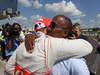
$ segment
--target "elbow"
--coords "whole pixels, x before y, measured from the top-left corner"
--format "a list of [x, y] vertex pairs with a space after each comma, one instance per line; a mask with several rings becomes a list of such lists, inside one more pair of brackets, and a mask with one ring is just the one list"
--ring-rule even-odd
[[86, 49], [85, 48], [86, 54], [86, 55], [90, 55], [88, 54], [92, 53], [93, 49], [93, 46], [89, 43], [88, 42]]
[[93, 46], [88, 42], [89, 41], [83, 40], [84, 44], [83, 45], [82, 44], [80, 48], [81, 50], [82, 56], [86, 56], [90, 54], [93, 50]]
[[88, 54], [92, 53], [93, 49], [93, 46], [90, 44], [88, 52], [90, 53]]

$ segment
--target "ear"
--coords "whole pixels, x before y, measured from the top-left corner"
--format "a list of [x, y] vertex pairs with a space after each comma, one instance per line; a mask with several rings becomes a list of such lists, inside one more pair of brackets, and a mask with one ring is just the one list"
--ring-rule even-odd
[[47, 28], [47, 33], [48, 35], [51, 31], [52, 33], [52, 31], [51, 27], [47, 27], [46, 30]]

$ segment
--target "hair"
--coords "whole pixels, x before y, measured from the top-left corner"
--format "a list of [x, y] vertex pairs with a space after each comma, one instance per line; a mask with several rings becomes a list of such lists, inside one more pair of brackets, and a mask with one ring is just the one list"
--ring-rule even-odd
[[29, 51], [33, 50], [35, 44], [35, 40], [37, 36], [35, 35], [37, 34], [33, 33], [31, 34], [27, 34], [25, 37], [25, 43], [26, 51], [31, 52]]
[[75, 23], [73, 26], [73, 27], [80, 26], [80, 24], [79, 23]]
[[13, 29], [17, 24], [19, 27], [20, 32], [22, 29], [20, 24], [18, 23], [13, 23], [12, 27], [13, 25]]
[[2, 29], [0, 27], [0, 31], [2, 31]]
[[[11, 50], [13, 47], [13, 42], [14, 38], [13, 40], [12, 29], [12, 25], [11, 25], [8, 23], [6, 23], [3, 27], [3, 31], [4, 39], [7, 38], [6, 42], [6, 46], [4, 46], [8, 49], [6, 50]], [[8, 32], [8, 36], [7, 34]]]
[[[13, 35], [15, 36], [19, 36], [20, 34], [21, 29], [22, 31], [21, 25], [17, 23], [13, 23], [12, 27]], [[15, 28], [16, 25], [20, 27], [19, 28]]]
[[67, 37], [69, 31], [70, 32], [72, 29], [72, 23], [69, 17], [62, 15], [58, 15], [54, 17], [53, 17], [52, 21], [53, 20], [48, 31], [48, 35], [50, 35], [54, 37], [65, 38]]
[[[5, 36], [3, 37], [12, 37], [12, 27], [9, 23], [5, 23], [7, 24], [3, 25], [3, 30], [2, 31], [4, 32], [1, 34]], [[9, 34], [9, 36], [6, 35], [7, 31]]]
[[81, 28], [81, 27], [79, 23], [75, 23], [73, 26], [73, 29], [77, 27], [79, 27], [81, 32]]

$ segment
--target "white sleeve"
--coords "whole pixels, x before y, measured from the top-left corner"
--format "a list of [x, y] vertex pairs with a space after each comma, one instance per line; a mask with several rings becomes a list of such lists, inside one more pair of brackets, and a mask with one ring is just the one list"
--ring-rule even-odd
[[19, 36], [21, 40], [24, 40], [25, 38], [25, 36], [23, 32], [21, 30], [20, 36]]
[[0, 31], [0, 36], [2, 36], [2, 31]]
[[[55, 46], [56, 46], [55, 49], [56, 52], [57, 50], [56, 54], [57, 52], [56, 56], [57, 60], [59, 60], [67, 58], [76, 58], [85, 56], [92, 52], [93, 47], [92, 46], [90, 43], [82, 39], [69, 40], [67, 39], [63, 39], [56, 41]], [[57, 46], [57, 44], [58, 44], [58, 45]]]
[[14, 75], [14, 72], [16, 60], [16, 51], [15, 51], [8, 61], [6, 65], [6, 72], [11, 75]]

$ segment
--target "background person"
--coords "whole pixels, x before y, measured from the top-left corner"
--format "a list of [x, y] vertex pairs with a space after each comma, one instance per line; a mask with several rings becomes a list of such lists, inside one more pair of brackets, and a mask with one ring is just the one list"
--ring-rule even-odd
[[21, 25], [17, 23], [13, 23], [12, 27], [13, 31], [12, 29], [13, 33], [13, 37], [17, 38], [15, 39], [17, 40], [21, 43], [22, 42], [25, 40], [25, 36], [22, 30]]
[[14, 38], [12, 32], [13, 34], [12, 29], [12, 25], [8, 24], [6, 24], [3, 30], [3, 34], [4, 38], [2, 41], [3, 47], [5, 48], [2, 48], [2, 52], [3, 58], [8, 60], [11, 55], [12, 57], [13, 52], [15, 51], [19, 44], [18, 43], [16, 39]]
[[97, 75], [95, 74], [99, 75], [99, 73], [98, 73], [100, 69], [99, 67], [100, 65], [100, 42], [98, 41], [97, 46], [96, 50], [97, 48], [96, 54], [96, 58], [92, 66], [91, 71], [91, 75]]
[[[85, 40], [86, 40], [92, 44], [93, 48], [93, 49], [92, 53], [85, 57], [86, 61], [87, 64], [90, 72], [90, 75], [94, 75], [92, 69], [96, 56], [97, 42], [95, 39], [89, 36], [83, 35], [81, 29], [81, 27], [79, 23], [75, 23], [73, 26], [73, 30], [78, 34], [77, 37], [77, 38], [81, 38]], [[91, 59], [91, 57], [92, 57], [92, 58]]]

